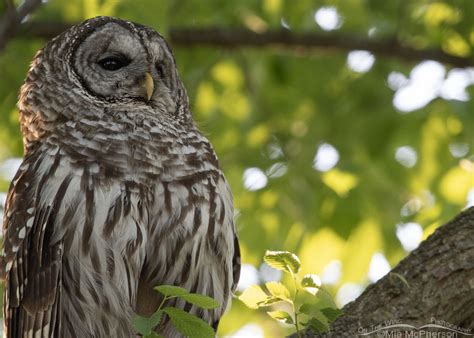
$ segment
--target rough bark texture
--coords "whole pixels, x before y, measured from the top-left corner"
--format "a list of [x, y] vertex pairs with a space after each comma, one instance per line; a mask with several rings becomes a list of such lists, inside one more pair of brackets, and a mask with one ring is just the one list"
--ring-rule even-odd
[[[371, 285], [354, 301], [346, 305], [343, 309], [344, 314], [331, 324], [331, 333], [323, 336], [339, 337], [344, 336], [356, 337], [362, 333], [362, 329], [369, 331], [371, 327], [381, 325], [386, 326], [390, 320], [400, 323], [408, 324], [418, 327], [433, 323], [433, 319], [441, 321], [467, 329], [471, 329], [470, 336], [474, 336], [474, 206], [460, 214], [454, 219], [441, 227], [393, 269], [391, 274], [387, 275], [376, 283]], [[308, 331], [304, 336], [309, 337], [317, 336]], [[408, 287], [403, 280], [397, 274], [403, 276], [408, 284]]]

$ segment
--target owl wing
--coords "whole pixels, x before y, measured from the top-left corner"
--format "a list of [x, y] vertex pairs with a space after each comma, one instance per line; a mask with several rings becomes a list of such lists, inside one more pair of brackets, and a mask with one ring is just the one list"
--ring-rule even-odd
[[[162, 284], [169, 284], [181, 286], [192, 292], [208, 295], [216, 299], [221, 306], [207, 314], [196, 310], [197, 315], [215, 325], [224, 311], [239, 279], [240, 271], [240, 253], [237, 235], [234, 228], [232, 198], [231, 192], [222, 174], [218, 171], [217, 175], [211, 174], [203, 179], [192, 177], [165, 183], [156, 189], [159, 193], [155, 200], [157, 218], [152, 218], [149, 243], [140, 281], [137, 303], [138, 313], [150, 315], [161, 302], [157, 292], [153, 291], [153, 287]], [[189, 312], [191, 304], [187, 304], [184, 309]]]
[[59, 306], [62, 251], [62, 241], [55, 240], [53, 236], [55, 220], [62, 200], [70, 182], [70, 178], [55, 174], [60, 164], [59, 152], [53, 156], [27, 155], [14, 178], [7, 197], [3, 229], [4, 243], [4, 274], [5, 280], [4, 301], [5, 333], [7, 337], [40, 336], [58, 336], [60, 324], [60, 311]]
[[234, 231], [234, 250], [232, 262], [233, 273], [232, 292], [235, 292], [236, 289], [240, 278], [241, 268], [241, 257], [239, 241], [237, 234]]

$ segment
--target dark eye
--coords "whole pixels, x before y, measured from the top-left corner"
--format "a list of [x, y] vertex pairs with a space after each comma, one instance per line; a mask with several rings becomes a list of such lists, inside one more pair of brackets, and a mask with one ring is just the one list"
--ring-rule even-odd
[[103, 69], [110, 71], [114, 71], [126, 66], [131, 62], [129, 59], [124, 56], [119, 55], [121, 56], [110, 56], [100, 60], [98, 63]]
[[157, 63], [155, 66], [159, 77], [162, 78], [164, 77], [164, 65], [161, 63]]

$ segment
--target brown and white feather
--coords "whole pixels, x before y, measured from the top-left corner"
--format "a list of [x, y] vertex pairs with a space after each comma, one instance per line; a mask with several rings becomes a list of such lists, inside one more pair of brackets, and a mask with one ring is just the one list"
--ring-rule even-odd
[[[232, 195], [210, 143], [196, 128], [189, 110], [186, 92], [178, 76], [171, 51], [162, 37], [150, 28], [113, 18], [97, 17], [74, 27], [51, 41], [35, 57], [20, 94], [20, 119], [25, 147], [25, 158], [10, 187], [4, 219], [4, 260], [5, 283], [4, 304], [6, 337], [135, 337], [131, 322], [135, 314], [150, 315], [161, 300], [152, 287], [162, 284], [173, 284], [216, 298], [221, 306], [214, 310], [202, 310], [180, 301], [175, 304], [216, 326], [228, 304], [239, 277], [240, 255], [233, 220]], [[138, 60], [131, 72], [108, 87], [110, 79], [105, 78], [88, 63], [95, 54], [114, 47]], [[131, 80], [140, 67], [159, 66], [145, 69], [153, 74], [155, 90], [150, 102], [123, 93], [132, 90], [138, 83]], [[158, 330], [168, 337], [180, 336], [166, 321]]]

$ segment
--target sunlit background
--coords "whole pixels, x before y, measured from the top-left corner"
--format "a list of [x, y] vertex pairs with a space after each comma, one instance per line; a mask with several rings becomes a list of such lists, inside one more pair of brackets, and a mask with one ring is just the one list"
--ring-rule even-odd
[[[396, 55], [379, 57], [366, 50], [336, 51], [324, 48], [301, 52], [276, 48], [226, 50], [215, 48], [179, 46], [175, 48], [178, 67], [191, 99], [194, 115], [201, 128], [213, 143], [234, 193], [237, 225], [241, 240], [243, 261], [239, 292], [252, 285], [281, 280], [282, 274], [261, 262], [265, 249], [294, 251], [302, 261], [302, 273], [317, 273], [340, 307], [356, 298], [368, 284], [376, 282], [438, 227], [466, 207], [474, 205], [474, 107], [473, 102], [474, 68], [458, 68], [432, 60], [405, 61]], [[387, 39], [395, 37], [404, 44], [420, 49], [436, 48], [452, 55], [472, 58], [474, 39], [473, 5], [467, 2], [405, 1], [295, 1], [274, 0], [231, 2], [203, 1], [66, 1], [50, 0], [28, 20], [53, 20], [75, 22], [98, 14], [115, 15], [154, 27], [166, 36], [169, 27], [202, 26], [243, 27], [262, 34], [271, 29], [324, 34], [349, 34], [367, 39]], [[8, 184], [21, 163], [22, 149], [15, 104], [18, 90], [34, 52], [44, 44], [43, 39], [21, 39], [12, 40], [0, 56], [0, 202], [4, 206]], [[274, 321], [263, 312], [247, 309], [239, 300], [234, 300], [232, 307], [221, 323], [219, 335], [229, 337], [273, 337], [287, 334], [288, 327]]]

